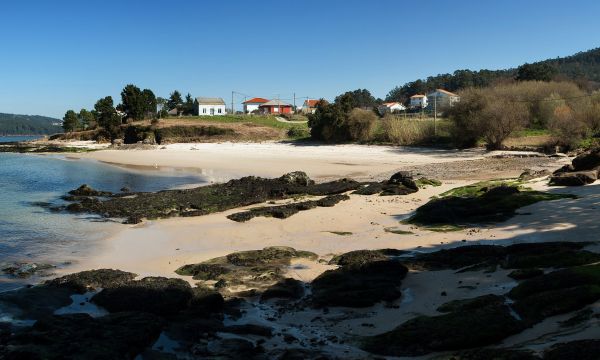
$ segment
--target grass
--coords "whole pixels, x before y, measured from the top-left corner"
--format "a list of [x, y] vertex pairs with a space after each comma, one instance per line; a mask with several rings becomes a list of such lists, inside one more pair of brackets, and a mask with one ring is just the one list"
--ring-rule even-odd
[[482, 191], [490, 188], [499, 186], [503, 185], [510, 186], [517, 186], [518, 188], [522, 188], [522, 182], [515, 180], [492, 180], [490, 181], [484, 181], [478, 182], [474, 184], [455, 188], [447, 191], [439, 195], [440, 199], [441, 198], [452, 196], [459, 197], [475, 197], [480, 195]]
[[543, 136], [550, 135], [550, 131], [547, 129], [522, 129], [524, 130], [516, 131], [513, 135], [513, 137], [522, 137], [539, 136]]
[[194, 116], [179, 118], [167, 118], [162, 120], [167, 124], [171, 119], [194, 120], [218, 123], [246, 123], [269, 127], [279, 129], [289, 129], [293, 127], [300, 128], [308, 128], [307, 123], [286, 123], [278, 121], [275, 116], [265, 115], [225, 115], [221, 116]]
[[413, 232], [400, 229], [392, 227], [388, 227], [383, 230], [386, 232], [401, 235], [409, 235], [414, 234]]

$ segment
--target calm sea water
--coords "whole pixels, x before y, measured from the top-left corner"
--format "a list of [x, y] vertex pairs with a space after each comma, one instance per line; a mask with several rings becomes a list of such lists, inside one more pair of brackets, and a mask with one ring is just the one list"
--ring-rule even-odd
[[[59, 203], [61, 195], [85, 183], [97, 189], [117, 192], [123, 187], [127, 187], [133, 191], [153, 191], [207, 182], [200, 174], [179, 171], [175, 169], [167, 171], [134, 170], [112, 166], [89, 160], [71, 160], [63, 156], [0, 153], [0, 264], [15, 262], [42, 262], [58, 264], [68, 261], [76, 261], [77, 257], [92, 253], [98, 240], [107, 237], [119, 225], [104, 222], [86, 215], [75, 215], [51, 212], [34, 205], [35, 202], [46, 202]], [[0, 291], [20, 286], [24, 283], [5, 276], [0, 278]]]

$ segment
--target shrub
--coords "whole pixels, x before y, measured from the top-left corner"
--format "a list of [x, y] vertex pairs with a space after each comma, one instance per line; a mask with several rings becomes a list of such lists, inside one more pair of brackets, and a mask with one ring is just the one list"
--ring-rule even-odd
[[382, 119], [381, 123], [384, 134], [384, 140], [399, 145], [413, 145], [425, 143], [433, 135], [433, 123], [411, 119], [401, 119], [393, 115], [388, 114]]
[[348, 141], [367, 141], [371, 140], [373, 135], [378, 118], [376, 114], [372, 111], [355, 108], [350, 113], [346, 122], [347, 134]]
[[555, 109], [551, 120], [549, 124], [549, 128], [553, 136], [553, 144], [565, 147], [569, 149], [576, 147], [586, 135], [589, 130], [583, 122], [576, 118], [574, 111], [568, 105], [562, 105]]
[[308, 129], [303, 127], [297, 126], [293, 126], [288, 130], [287, 135], [288, 137], [296, 139], [305, 138], [309, 137], [310, 133]]

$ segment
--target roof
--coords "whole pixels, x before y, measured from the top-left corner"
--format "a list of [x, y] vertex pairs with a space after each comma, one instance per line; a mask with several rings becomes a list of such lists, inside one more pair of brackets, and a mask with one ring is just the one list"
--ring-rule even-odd
[[397, 105], [404, 106], [398, 102], [386, 102], [388, 103], [383, 103], [383, 105], [389, 107]]
[[199, 105], [225, 105], [225, 101], [221, 98], [205, 97], [197, 97], [196, 100], [197, 101]]
[[268, 99], [257, 97], [250, 99], [243, 102], [243, 104], [256, 103], [265, 103], [269, 101]]
[[306, 101], [305, 99], [305, 104], [309, 105], [307, 106], [310, 107], [316, 107], [320, 100], [316, 99], [307, 99]]
[[259, 106], [278, 106], [291, 107], [292, 105], [281, 101], [279, 100], [271, 100]]
[[422, 94], [421, 94], [417, 94], [410, 97], [411, 98], [422, 98], [426, 96]]
[[449, 96], [459, 97], [460, 96], [456, 94], [443, 89], [437, 89], [433, 92], [437, 92], [445, 94]]

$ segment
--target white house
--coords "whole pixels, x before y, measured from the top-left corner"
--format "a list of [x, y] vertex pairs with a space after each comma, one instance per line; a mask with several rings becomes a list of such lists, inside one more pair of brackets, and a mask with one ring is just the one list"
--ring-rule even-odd
[[381, 115], [384, 115], [386, 113], [397, 113], [406, 110], [406, 107], [402, 104], [398, 102], [387, 102], [389, 103], [384, 103], [378, 107], [378, 109]]
[[410, 97], [410, 107], [413, 108], [423, 108], [427, 107], [428, 101], [427, 97], [425, 95], [421, 94], [417, 94]]
[[460, 101], [460, 96], [454, 93], [447, 91], [443, 89], [436, 89], [435, 91], [431, 92], [427, 95], [428, 102], [430, 107], [435, 107], [439, 110], [443, 110], [453, 106]]
[[244, 113], [251, 113], [254, 111], [259, 111], [259, 107], [263, 104], [268, 102], [269, 100], [267, 99], [255, 97], [256, 98], [253, 98], [243, 102], [243, 109]]
[[198, 104], [198, 115], [203, 116], [221, 116], [226, 114], [225, 101], [221, 98], [197, 97], [196, 100]]

